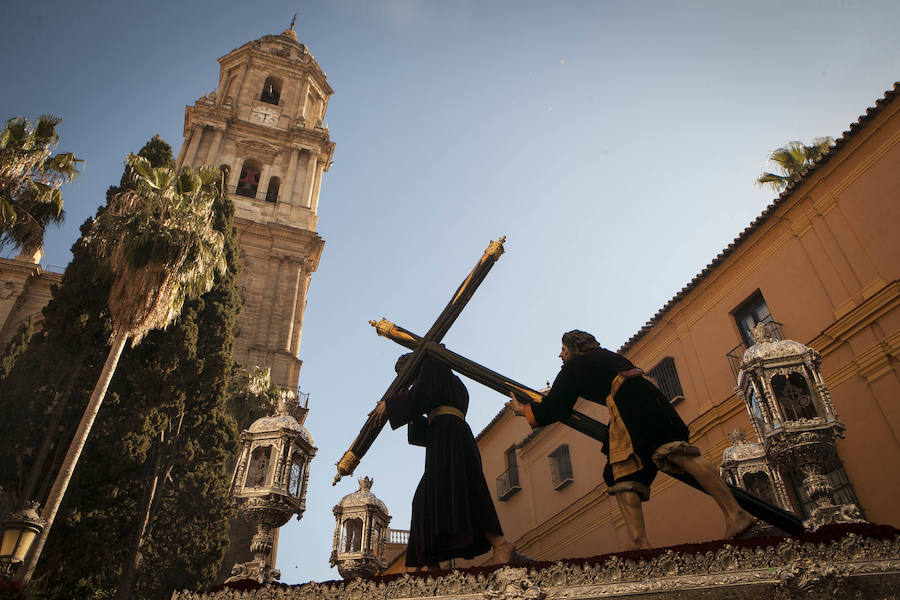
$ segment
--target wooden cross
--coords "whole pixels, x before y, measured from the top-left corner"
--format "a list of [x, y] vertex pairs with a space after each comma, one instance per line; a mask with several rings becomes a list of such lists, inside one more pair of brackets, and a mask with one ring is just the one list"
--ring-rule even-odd
[[[430, 343], [439, 344], [494, 264], [504, 252], [505, 235], [497, 241], [491, 241], [481, 258], [461, 285], [424, 337], [411, 347], [413, 354], [400, 371], [381, 399], [386, 399], [405, 389], [411, 384], [425, 354], [425, 349]], [[337, 463], [337, 473], [333, 482], [333, 486], [344, 476], [352, 473], [385, 424], [377, 417], [371, 416], [367, 421], [349, 449]]]

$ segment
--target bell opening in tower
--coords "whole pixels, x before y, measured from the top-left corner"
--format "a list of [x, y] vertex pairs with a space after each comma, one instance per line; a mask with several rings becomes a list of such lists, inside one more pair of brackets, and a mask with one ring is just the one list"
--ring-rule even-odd
[[282, 84], [281, 80], [276, 77], [269, 76], [265, 81], [260, 97], [260, 101], [275, 105], [279, 105]]
[[237, 195], [254, 198], [257, 193], [261, 169], [261, 165], [258, 161], [251, 159], [244, 161], [236, 191]]

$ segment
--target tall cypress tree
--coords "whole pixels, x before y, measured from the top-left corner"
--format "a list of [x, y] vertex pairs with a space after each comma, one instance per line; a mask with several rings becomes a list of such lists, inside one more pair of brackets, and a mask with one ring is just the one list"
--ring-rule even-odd
[[[178, 320], [165, 331], [153, 331], [135, 348], [125, 350], [35, 574], [55, 597], [112, 598], [119, 587], [135, 587], [140, 598], [167, 598], [173, 589], [210, 584], [227, 547], [227, 529], [232, 513], [229, 492], [230, 474], [224, 466], [237, 449], [237, 427], [227, 408], [226, 389], [232, 365], [233, 328], [241, 302], [236, 289], [238, 262], [231, 201], [224, 194], [215, 204], [216, 229], [224, 234], [228, 269], [202, 297], [187, 301]], [[73, 260], [45, 313], [45, 329], [20, 359], [0, 390], [13, 392], [18, 415], [33, 426], [52, 426], [52, 415], [58, 415], [60, 434], [51, 446], [44, 464], [54, 463], [67, 444], [104, 357], [110, 332], [105, 303], [110, 279], [81, 240], [73, 247]], [[171, 148], [156, 136], [139, 152], [155, 166], [172, 163]], [[53, 373], [54, 356], [65, 358], [55, 389], [51, 384], [27, 385], [34, 378], [34, 365]], [[41, 436], [24, 435], [17, 446], [33, 456], [40, 454]], [[44, 398], [53, 391], [67, 398], [53, 403], [25, 398], [42, 386]], [[128, 185], [127, 172], [118, 187], [110, 187], [108, 198]], [[32, 497], [43, 498], [45, 485], [38, 483]], [[0, 467], [4, 481], [14, 474]]]

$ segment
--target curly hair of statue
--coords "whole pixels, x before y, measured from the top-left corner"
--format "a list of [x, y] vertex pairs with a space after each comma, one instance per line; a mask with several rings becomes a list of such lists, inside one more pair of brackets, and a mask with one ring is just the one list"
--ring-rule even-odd
[[592, 350], [601, 349], [600, 345], [592, 334], [579, 330], [571, 330], [562, 335], [562, 344], [575, 353], [580, 353]]
[[412, 358], [413, 354], [412, 352], [399, 356], [395, 364], [395, 372], [399, 373], [407, 362], [409, 360]]

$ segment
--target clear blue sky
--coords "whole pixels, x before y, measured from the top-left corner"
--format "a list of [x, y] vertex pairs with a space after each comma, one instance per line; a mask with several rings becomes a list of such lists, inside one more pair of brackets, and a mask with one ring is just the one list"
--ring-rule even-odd
[[[105, 189], [119, 181], [125, 156], [159, 132], [177, 151], [182, 141], [184, 107], [216, 87], [219, 57], [250, 40], [281, 32], [299, 11], [296, 30], [327, 73], [335, 92], [326, 117], [337, 150], [321, 194], [319, 231], [327, 245], [310, 289], [301, 352], [304, 365], [299, 386], [311, 394], [308, 424], [320, 451], [312, 465], [307, 514], [283, 528], [278, 564], [287, 583], [339, 578], [327, 564], [334, 524], [330, 507], [357, 487], [353, 477], [331, 488], [335, 464], [389, 383], [399, 347], [376, 336], [366, 321], [385, 317], [423, 334], [492, 238], [507, 234], [507, 251], [444, 341], [451, 348], [536, 388], [556, 375], [560, 333], [576, 327], [594, 332], [604, 345], [617, 349], [773, 200], [773, 192], [753, 186], [769, 152], [789, 140], [839, 135], [900, 78], [898, 1], [703, 2], [297, 1], [18, 2], [3, 0], [4, 34], [0, 40], [0, 118], [51, 113], [62, 117], [60, 148], [86, 159], [82, 176], [64, 188], [67, 222], [47, 236], [45, 265], [65, 266], [80, 223], [103, 202]], [[374, 492], [388, 504], [395, 528], [408, 528], [410, 502], [424, 458], [422, 449], [405, 446], [405, 433], [384, 431], [356, 473], [375, 477]], [[471, 382], [470, 424], [476, 433], [497, 413], [505, 399]]]

